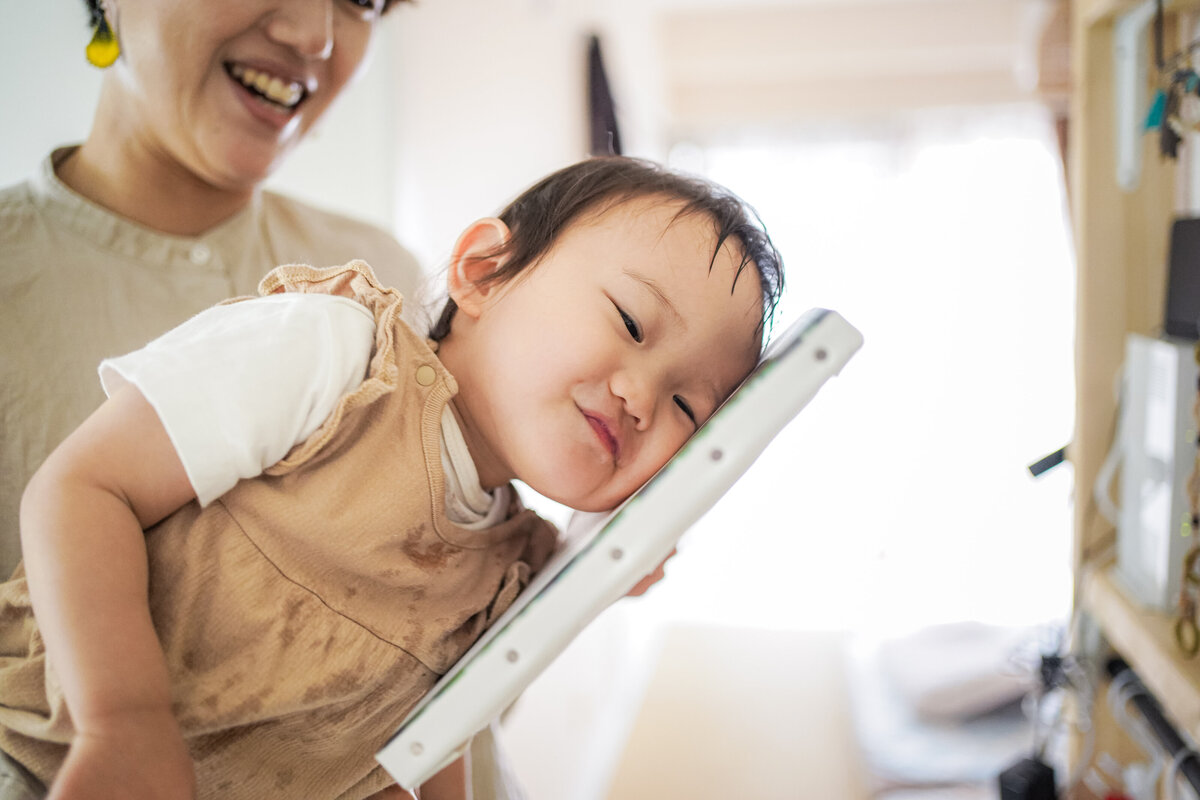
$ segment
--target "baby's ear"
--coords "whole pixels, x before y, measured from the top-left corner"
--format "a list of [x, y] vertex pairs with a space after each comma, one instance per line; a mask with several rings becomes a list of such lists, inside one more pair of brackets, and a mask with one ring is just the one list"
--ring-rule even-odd
[[484, 218], [470, 225], [459, 237], [452, 252], [448, 273], [448, 292], [460, 311], [474, 318], [480, 315], [485, 298], [497, 285], [481, 282], [498, 270], [504, 264], [504, 257], [496, 253], [510, 239], [509, 227], [499, 218]]

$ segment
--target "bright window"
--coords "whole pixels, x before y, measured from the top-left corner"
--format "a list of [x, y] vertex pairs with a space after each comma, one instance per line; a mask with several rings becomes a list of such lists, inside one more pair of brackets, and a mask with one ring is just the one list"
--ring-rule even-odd
[[1034, 481], [1025, 466], [1066, 443], [1071, 436], [1073, 415], [1074, 270], [1058, 151], [1049, 115], [1033, 107], [1013, 110], [927, 114], [877, 130], [838, 130], [828, 135], [676, 148], [671, 161], [716, 179], [754, 202], [785, 257], [789, 283], [780, 326], [813, 305], [837, 309], [864, 333], [866, 346], [779, 438], [728, 496], [687, 535], [667, 581], [643, 602], [664, 618], [774, 627], [868, 629], [899, 632], [932, 623], [967, 619], [1010, 624], [1036, 623], [1066, 615], [1070, 593], [1070, 467], [1062, 466]]

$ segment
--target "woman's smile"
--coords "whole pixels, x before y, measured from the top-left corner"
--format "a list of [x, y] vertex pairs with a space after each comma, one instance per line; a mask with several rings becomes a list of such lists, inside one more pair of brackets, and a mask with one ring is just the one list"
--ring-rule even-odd
[[272, 137], [280, 135], [291, 126], [298, 124], [305, 114], [304, 110], [316, 87], [315, 80], [292, 74], [277, 66], [270, 66], [264, 63], [243, 61], [230, 61], [223, 64], [232, 91], [241, 105], [257, 123], [264, 124]]
[[299, 81], [239, 63], [227, 63], [225, 67], [229, 75], [244, 88], [270, 105], [284, 113], [293, 112], [307, 94], [306, 87]]

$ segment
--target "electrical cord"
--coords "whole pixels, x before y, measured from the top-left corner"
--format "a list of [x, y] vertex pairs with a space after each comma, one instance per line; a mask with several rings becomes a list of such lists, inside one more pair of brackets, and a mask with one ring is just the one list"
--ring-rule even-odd
[[1103, 517], [1113, 526], [1118, 526], [1120, 511], [1110, 495], [1110, 488], [1115, 474], [1123, 457], [1124, 440], [1123, 436], [1125, 408], [1125, 369], [1123, 365], [1115, 375], [1114, 395], [1116, 403], [1112, 436], [1109, 450], [1097, 473], [1093, 486], [1092, 494], [1097, 508]]
[[[1139, 680], [1129, 665], [1119, 658], [1112, 658], [1106, 663], [1106, 668], [1114, 684], [1119, 684], [1118, 692], [1122, 694], [1127, 686], [1131, 689], [1118, 708], [1114, 707], [1114, 715], [1137, 740], [1144, 747], [1143, 737], [1152, 733], [1159, 746], [1146, 749], [1153, 754], [1165, 754], [1154, 759], [1158, 764], [1166, 757], [1173, 758], [1183, 751], [1172, 780], [1182, 775], [1200, 798], [1200, 756], [1185, 741], [1165, 717], [1157, 701]], [[1141, 712], [1137, 721], [1129, 717], [1125, 705], [1131, 703]], [[1110, 686], [1110, 699], [1115, 696]]]
[[1196, 755], [1193, 751], [1186, 748], [1181, 748], [1173, 756], [1163, 778], [1165, 784], [1166, 800], [1180, 800], [1178, 784], [1182, 763], [1190, 757]]

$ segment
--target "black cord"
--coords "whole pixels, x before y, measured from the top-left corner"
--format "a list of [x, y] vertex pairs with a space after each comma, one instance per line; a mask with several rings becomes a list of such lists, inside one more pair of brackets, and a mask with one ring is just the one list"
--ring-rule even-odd
[[1106, 669], [1110, 677], [1114, 679], [1127, 672], [1131, 673], [1128, 679], [1132, 691], [1128, 694], [1128, 702], [1132, 703], [1140, 712], [1169, 758], [1180, 758], [1178, 774], [1186, 779], [1196, 793], [1200, 796], [1200, 755], [1191, 751], [1172, 725], [1165, 717], [1157, 700], [1145, 687], [1123, 659], [1114, 657], [1107, 662]]

